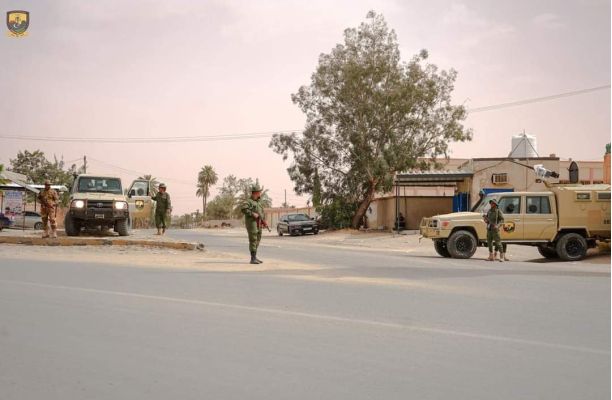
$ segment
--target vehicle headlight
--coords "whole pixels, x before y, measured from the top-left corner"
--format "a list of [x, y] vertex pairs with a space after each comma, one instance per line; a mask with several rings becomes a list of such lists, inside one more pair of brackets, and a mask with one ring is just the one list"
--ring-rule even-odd
[[74, 200], [72, 203], [72, 207], [77, 208], [84, 208], [85, 206], [85, 201], [83, 200]]
[[127, 208], [127, 204], [126, 202], [116, 201], [118, 202], [114, 202], [114, 205], [115, 209], [120, 210], [126, 209]]

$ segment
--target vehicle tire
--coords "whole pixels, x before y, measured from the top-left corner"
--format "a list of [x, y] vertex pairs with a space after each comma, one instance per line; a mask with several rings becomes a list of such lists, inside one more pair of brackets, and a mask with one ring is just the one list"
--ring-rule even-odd
[[449, 253], [452, 258], [466, 259], [472, 257], [475, 252], [477, 248], [477, 241], [474, 235], [470, 232], [466, 230], [460, 230], [453, 233], [449, 238], [447, 242], [447, 248]]
[[588, 246], [586, 240], [582, 235], [575, 233], [566, 233], [557, 241], [556, 252], [560, 258], [565, 261], [578, 261], [582, 259], [586, 256]]
[[42, 222], [36, 222], [34, 225], [34, 229], [37, 230], [41, 230], [43, 229], [43, 225]]
[[283, 235], [283, 233], [281, 229], [279, 228], [281, 227], [277, 227], [277, 230], [278, 236], [282, 237]]
[[114, 230], [121, 236], [129, 236], [129, 226], [128, 221], [127, 219], [123, 219], [115, 222], [115, 226]]
[[447, 247], [447, 241], [438, 239], [439, 240], [434, 240], [434, 247], [437, 253], [441, 256], [446, 258], [451, 257], [451, 255]]
[[317, 230], [313, 231], [314, 236], [315, 235], [318, 235], [319, 231]]
[[559, 257], [557, 253], [555, 248], [547, 245], [541, 245], [537, 246], [539, 253], [544, 257], [548, 259], [554, 259]]
[[64, 221], [64, 224], [65, 232], [67, 236], [78, 236], [80, 232], [80, 227], [77, 221], [74, 220], [70, 214], [66, 214]]

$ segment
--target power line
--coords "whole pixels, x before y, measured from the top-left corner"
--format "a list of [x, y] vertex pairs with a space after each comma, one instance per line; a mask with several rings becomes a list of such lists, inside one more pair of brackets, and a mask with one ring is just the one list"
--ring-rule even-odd
[[[134, 143], [139, 144], [162, 143], [177, 143], [200, 142], [255, 139], [266, 138], [276, 134], [289, 134], [302, 132], [302, 130], [281, 130], [279, 131], [258, 132], [227, 134], [221, 134], [194, 136], [171, 136], [147, 138], [145, 137], [126, 137], [120, 138], [98, 137], [91, 138], [79, 137], [61, 137], [18, 135], [0, 135], [0, 139], [53, 142], [76, 142], [99, 143], [121, 143], [125, 144]], [[489, 111], [535, 103], [548, 101], [590, 93], [603, 90], [610, 89], [611, 84], [599, 86], [545, 96], [525, 99], [515, 101], [473, 108], [468, 110], [469, 114]]]
[[77, 142], [100, 143], [135, 143], [139, 144], [146, 143], [174, 143], [179, 142], [183, 143], [192, 142], [222, 141], [229, 140], [239, 140], [265, 138], [270, 137], [275, 134], [288, 134], [301, 132], [301, 130], [288, 130], [284, 131], [260, 132], [233, 134], [220, 134], [200, 136], [173, 136], [148, 138], [144, 137], [104, 138], [96, 137], [92, 138], [82, 137], [56, 137], [23, 135], [19, 136], [15, 135], [0, 135], [0, 138], [17, 140], [56, 142]]
[[475, 108], [468, 110], [468, 113], [473, 113], [489, 111], [494, 110], [528, 104], [547, 101], [589, 93], [602, 90], [608, 89], [612, 86], [610, 84], [606, 85], [590, 88], [561, 93], [558, 94], [540, 97], [525, 99], [511, 102], [503, 103]]
[[[125, 168], [103, 161], [90, 157], [89, 159], [101, 164], [105, 165], [108, 167], [114, 168], [120, 170], [124, 172], [138, 174], [136, 175], [143, 176], [147, 174], [137, 171]], [[196, 182], [189, 182], [178, 179], [159, 176], [155, 177], [164, 180], [191, 186], [195, 186]]]

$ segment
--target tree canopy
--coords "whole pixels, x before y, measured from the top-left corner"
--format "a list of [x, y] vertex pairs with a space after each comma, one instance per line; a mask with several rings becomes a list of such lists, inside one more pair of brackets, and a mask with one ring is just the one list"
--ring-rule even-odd
[[329, 54], [322, 54], [309, 86], [301, 86], [291, 99], [306, 114], [306, 125], [302, 134], [276, 134], [269, 145], [286, 160], [291, 155], [294, 160], [287, 170], [298, 194], [312, 194], [313, 202], [321, 202], [325, 206], [335, 201], [357, 205], [350, 224], [357, 227], [376, 192], [391, 190], [395, 173], [412, 169], [424, 169], [430, 167], [422, 158], [434, 159], [447, 155], [451, 142], [471, 140], [471, 132], [460, 123], [467, 117], [464, 106], [451, 104], [451, 94], [457, 74], [454, 70], [444, 71], [427, 62], [428, 54], [424, 49], [408, 62], [402, 62], [395, 32], [389, 29], [383, 17], [371, 11], [360, 27], [345, 29], [344, 43], [336, 45]]

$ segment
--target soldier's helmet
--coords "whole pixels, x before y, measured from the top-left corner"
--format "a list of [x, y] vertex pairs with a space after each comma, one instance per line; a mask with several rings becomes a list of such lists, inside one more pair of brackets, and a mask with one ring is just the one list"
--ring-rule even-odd
[[165, 190], [166, 186], [164, 183], [160, 183], [159, 186], [159, 188], [164, 188]]
[[495, 204], [497, 207], [498, 203], [496, 199], [491, 199], [490, 201], [489, 199], [489, 204]]
[[50, 186], [51, 184], [50, 180], [46, 179], [44, 182], [45, 187], [46, 186]]
[[263, 190], [263, 188], [258, 184], [256, 184], [251, 187], [251, 191], [252, 193], [255, 192], [262, 192]]

